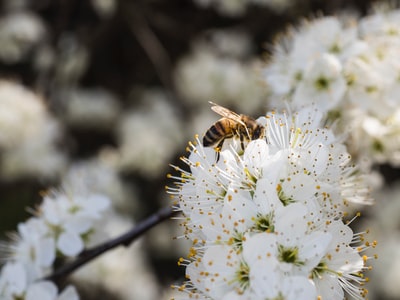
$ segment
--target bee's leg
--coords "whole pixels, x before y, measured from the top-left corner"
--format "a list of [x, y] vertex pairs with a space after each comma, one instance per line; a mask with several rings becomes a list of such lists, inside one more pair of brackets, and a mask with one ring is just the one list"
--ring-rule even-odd
[[221, 152], [224, 141], [224, 139], [223, 139], [217, 144], [218, 145], [214, 148], [216, 152], [216, 162], [218, 162], [220, 157], [220, 152]]
[[244, 151], [245, 147], [244, 146], [244, 136], [241, 134], [239, 135], [240, 139], [241, 150]]
[[218, 162], [220, 158], [220, 150], [218, 149], [216, 153], [216, 162]]

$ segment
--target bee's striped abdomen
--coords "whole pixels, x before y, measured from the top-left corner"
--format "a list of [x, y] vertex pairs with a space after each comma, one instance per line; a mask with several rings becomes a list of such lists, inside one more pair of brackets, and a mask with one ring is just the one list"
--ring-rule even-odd
[[230, 127], [225, 125], [225, 123], [230, 121], [230, 120], [223, 118], [215, 123], [208, 129], [203, 138], [203, 145], [206, 147], [215, 145], [217, 143], [223, 139], [228, 138], [232, 136], [231, 129]]

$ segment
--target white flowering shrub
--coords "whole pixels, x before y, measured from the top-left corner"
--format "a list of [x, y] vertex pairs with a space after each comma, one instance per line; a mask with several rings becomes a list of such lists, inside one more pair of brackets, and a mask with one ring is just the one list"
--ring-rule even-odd
[[363, 299], [366, 295], [364, 271], [368, 269], [366, 263], [369, 257], [362, 252], [372, 245], [365, 241], [364, 233], [355, 233], [343, 219], [352, 203], [372, 204], [363, 176], [352, 163], [345, 147], [335, 136], [331, 130], [321, 126], [322, 114], [314, 109], [304, 109], [295, 114], [279, 114], [272, 112], [257, 120], [265, 129], [265, 136], [250, 142], [241, 150], [239, 139], [234, 139], [230, 145], [226, 145], [217, 156], [213, 148], [203, 146], [199, 139], [190, 144], [190, 155], [181, 159], [189, 166], [190, 172], [176, 167], [182, 174], [176, 177], [176, 186], [168, 189], [176, 200], [177, 207], [182, 213], [184, 236], [194, 242], [187, 259], [181, 259], [179, 263], [185, 266], [188, 281], [178, 288], [189, 299], [333, 299], [344, 299], [345, 293], [356, 299]]
[[[35, 214], [35, 216], [18, 225], [18, 231], [13, 235], [12, 242], [8, 244], [3, 243], [2, 247], [8, 256], [8, 260], [2, 271], [0, 278], [0, 298], [5, 300], [22, 299], [79, 299], [73, 287], [64, 291], [70, 296], [56, 298], [57, 290], [54, 284], [48, 281], [42, 280], [45, 276], [50, 275], [57, 257], [64, 258], [74, 257], [84, 250], [99, 223], [104, 213], [110, 207], [110, 199], [99, 194], [91, 194], [83, 190], [81, 194], [70, 194], [66, 191], [54, 191], [45, 196], [39, 210]], [[45, 298], [40, 297], [41, 293], [49, 293]]]
[[287, 100], [294, 109], [314, 102], [320, 110], [329, 112], [330, 121], [339, 120], [340, 130], [349, 131], [348, 148], [353, 157], [367, 159], [373, 163], [389, 163], [397, 166], [400, 162], [399, 122], [400, 60], [398, 53], [400, 42], [400, 10], [381, 9], [367, 16], [359, 19], [350, 16], [342, 17], [330, 16], [318, 18], [309, 21], [285, 35], [273, 46], [271, 56], [263, 70], [263, 77], [270, 90], [270, 107], [281, 108]]
[[[390, 184], [400, 164], [400, 107], [398, 97], [400, 93], [400, 10], [392, 6], [365, 13], [372, 1], [203, 0], [143, 1], [91, 0], [84, 4], [74, 1], [2, 0], [0, 23], [0, 240], [0, 300], [132, 300], [180, 299], [259, 300], [396, 299], [400, 297], [399, 279], [398, 192]], [[244, 115], [223, 115], [225, 123], [213, 123], [216, 117], [207, 104], [210, 100], [248, 115], [262, 114], [255, 122], [256, 128], [244, 127]], [[281, 36], [273, 46], [267, 61], [262, 60], [263, 45], [285, 26], [309, 15], [319, 16], [302, 23]], [[206, 132], [204, 140], [197, 138], [186, 147], [188, 154], [179, 161], [187, 139], [194, 132]], [[382, 244], [376, 251], [383, 259], [372, 262], [376, 245], [375, 238]], [[177, 173], [164, 177], [170, 162]], [[23, 222], [23, 206], [28, 206], [29, 219]], [[370, 194], [379, 185], [386, 186], [382, 193]], [[174, 201], [172, 205], [163, 189], [164, 184]], [[372, 198], [378, 199], [376, 207], [371, 208]], [[181, 219], [181, 228], [177, 224], [171, 217]], [[362, 213], [364, 223], [357, 224]], [[5, 232], [17, 228], [8, 237]], [[179, 244], [172, 237], [181, 236]]]

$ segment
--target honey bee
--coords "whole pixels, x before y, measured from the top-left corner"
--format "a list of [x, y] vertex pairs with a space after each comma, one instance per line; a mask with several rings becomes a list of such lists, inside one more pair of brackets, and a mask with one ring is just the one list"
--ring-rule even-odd
[[217, 161], [219, 158], [219, 152], [222, 148], [225, 139], [236, 137], [239, 137], [242, 150], [244, 150], [244, 141], [254, 140], [263, 137], [265, 129], [262, 125], [258, 124], [256, 120], [246, 115], [236, 113], [226, 108], [212, 102], [208, 102], [213, 105], [211, 109], [223, 117], [212, 125], [206, 132], [203, 138], [203, 146], [208, 147], [216, 145], [215, 149], [217, 152]]

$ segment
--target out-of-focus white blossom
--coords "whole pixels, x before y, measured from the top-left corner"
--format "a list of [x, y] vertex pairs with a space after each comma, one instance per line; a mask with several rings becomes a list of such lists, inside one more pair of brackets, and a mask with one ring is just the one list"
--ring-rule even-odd
[[3, 300], [12, 300], [16, 299], [27, 300], [79, 300], [78, 294], [73, 286], [67, 286], [59, 295], [57, 286], [51, 281], [40, 280], [35, 282], [29, 276], [24, 268], [24, 264], [17, 262], [8, 262], [2, 267], [0, 274], [0, 298]]
[[188, 281], [177, 288], [187, 295], [181, 299], [276, 299], [280, 298], [297, 300], [322, 299], [344, 299], [346, 293], [355, 299], [363, 299], [367, 292], [364, 287], [365, 281], [363, 273], [367, 268], [366, 261], [370, 258], [360, 253], [375, 244], [365, 243], [363, 233], [355, 233], [342, 219], [351, 204], [372, 204], [365, 178], [352, 163], [345, 147], [329, 128], [322, 126], [323, 115], [314, 107], [301, 110], [294, 114], [280, 114], [272, 112], [256, 120], [264, 129], [265, 135], [242, 146], [238, 136], [226, 141], [218, 156], [213, 148], [203, 146], [198, 138], [193, 143], [189, 143], [190, 155], [181, 159], [189, 166], [190, 172], [176, 167], [181, 176], [169, 176], [177, 180], [176, 186], [167, 188], [175, 198], [178, 209], [183, 213], [182, 222], [185, 236], [193, 242], [187, 259], [181, 258], [178, 262], [185, 266]]
[[0, 81], [0, 125], [1, 131], [0, 135], [1, 165], [0, 172], [2, 177], [8, 179], [16, 178], [26, 176], [32, 176], [49, 177], [59, 175], [65, 165], [66, 159], [64, 155], [56, 147], [56, 141], [60, 138], [61, 134], [60, 125], [48, 112], [41, 98], [22, 86], [16, 83], [5, 81]]
[[32, 13], [24, 12], [14, 12], [6, 15], [0, 19], [0, 60], [7, 64], [11, 64], [19, 62], [25, 58], [34, 48], [37, 45], [41, 42], [45, 34], [45, 28], [40, 18]]
[[73, 35], [68, 33], [64, 33], [64, 35], [60, 37], [59, 42], [57, 46], [57, 54], [55, 70], [55, 80], [60, 84], [66, 86], [72, 85], [76, 83], [80, 78], [86, 70], [89, 63], [90, 56], [87, 48]]
[[56, 60], [56, 54], [55, 49], [51, 46], [47, 44], [41, 44], [37, 49], [35, 53], [35, 55], [33, 59], [33, 66], [36, 71], [40, 74], [42, 74], [51, 71], [51, 68], [55, 66]]
[[[400, 213], [400, 182], [397, 180], [374, 192], [374, 197], [379, 203], [379, 207], [372, 207], [366, 211], [364, 220], [361, 226], [368, 226], [372, 238], [376, 239], [379, 243], [375, 250], [379, 260], [371, 261], [372, 271], [368, 274], [370, 278], [369, 288], [370, 292], [369, 299], [400, 299], [400, 287], [398, 283], [400, 279], [400, 254], [399, 250], [400, 244], [399, 236], [400, 232], [400, 221], [399, 217]], [[385, 278], [385, 280], [380, 279]]]
[[[1, 248], [5, 265], [0, 276], [0, 298], [13, 300], [16, 296], [23, 300], [44, 299], [52, 299], [56, 300], [79, 299], [74, 288], [68, 288], [59, 296], [54, 284], [41, 280], [52, 273], [57, 254], [58, 258], [75, 257], [86, 248], [104, 241], [109, 238], [105, 229], [107, 215], [112, 213], [111, 202], [108, 197], [91, 188], [102, 183], [95, 183], [95, 177], [91, 183], [89, 178], [81, 178], [81, 182], [77, 184], [78, 179], [65, 180], [61, 190], [53, 190], [44, 195], [42, 203], [36, 209], [35, 216], [18, 225], [18, 231], [13, 234], [10, 242], [2, 242]], [[68, 176], [72, 176], [74, 172], [70, 172]], [[102, 177], [98, 174], [97, 178]]]
[[64, 117], [68, 123], [75, 127], [102, 129], [109, 129], [113, 127], [120, 112], [119, 102], [113, 94], [103, 89], [71, 89], [73, 90], [68, 90], [62, 95], [65, 111], [65, 115]]
[[253, 47], [254, 47], [250, 36], [247, 32], [238, 30], [231, 30], [227, 29], [223, 30], [214, 29], [206, 33], [204, 37], [194, 41], [193, 49], [199, 47], [203, 49], [207, 49], [210, 51], [222, 56], [226, 56], [239, 59], [245, 59], [251, 55], [254, 51]]
[[56, 247], [54, 238], [51, 236], [50, 229], [42, 218], [31, 218], [24, 223], [18, 224], [18, 232], [13, 235], [13, 243], [9, 244], [9, 249], [8, 250], [10, 257], [14, 260], [22, 263], [25, 267], [28, 278], [37, 278], [44, 277], [51, 269], [51, 267], [54, 262], [56, 255]]
[[319, 109], [329, 112], [329, 122], [338, 120], [338, 129], [349, 133], [347, 144], [352, 155], [358, 159], [368, 160], [372, 163], [389, 163], [400, 166], [400, 146], [399, 129], [400, 101], [398, 96], [400, 91], [400, 58], [398, 54], [400, 43], [400, 10], [392, 9], [390, 10], [377, 10], [372, 14], [359, 19], [353, 18], [324, 17], [306, 22], [296, 30], [292, 30], [273, 47], [272, 54], [263, 71], [264, 78], [269, 88], [271, 95], [270, 105], [275, 108], [282, 108], [286, 100], [296, 109], [314, 102]]
[[99, 15], [104, 18], [108, 18], [112, 16], [115, 12], [117, 7], [117, 1], [113, 0], [91, 0], [92, 5], [95, 10], [98, 14]]
[[[260, 66], [259, 62], [254, 58], [249, 57], [249, 42], [242, 33], [216, 31], [211, 37], [211, 41], [200, 40], [194, 43], [192, 52], [187, 56], [182, 58], [178, 63], [175, 72], [175, 83], [184, 100], [191, 104], [200, 104], [203, 106], [209, 101], [213, 101], [226, 106], [230, 105], [245, 113], [252, 113], [260, 107], [260, 103], [265, 99], [266, 93], [264, 86], [257, 73]], [[237, 44], [230, 53], [228, 45]]]
[[194, 0], [199, 6], [204, 7], [212, 7], [216, 9], [220, 14], [229, 16], [233, 17], [242, 15], [245, 13], [248, 6], [254, 6], [256, 5], [268, 7], [270, 9], [279, 13], [280, 12], [292, 5], [294, 1], [282, 0]]
[[184, 128], [180, 119], [173, 107], [168, 101], [165, 94], [159, 90], [153, 90], [145, 93], [142, 98], [142, 105], [126, 113], [122, 116], [118, 127], [119, 147], [118, 152], [119, 156], [118, 167], [122, 170], [137, 171], [146, 176], [151, 177], [159, 176], [165, 170], [172, 156], [182, 142]]
[[[160, 297], [156, 279], [149, 269], [149, 264], [143, 251], [143, 245], [137, 241], [129, 246], [112, 250], [80, 269], [72, 275], [72, 280], [84, 289], [86, 284], [89, 283], [102, 286], [105, 290], [109, 291], [117, 297], [122, 300], [140, 299], [147, 300], [161, 299]], [[133, 227], [133, 223], [129, 218], [113, 213], [108, 213], [106, 217], [107, 221], [103, 226], [103, 230], [107, 236], [117, 236], [127, 231]]]
[[122, 179], [115, 167], [114, 159], [110, 160], [108, 159], [107, 155], [99, 155], [96, 159], [80, 161], [76, 162], [70, 166], [61, 179], [61, 185], [65, 187], [70, 191], [76, 191], [76, 192], [84, 190], [88, 193], [90, 192], [105, 195], [112, 200], [113, 207], [122, 212], [130, 213], [138, 204], [138, 200], [132, 185], [128, 186]]

